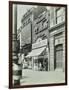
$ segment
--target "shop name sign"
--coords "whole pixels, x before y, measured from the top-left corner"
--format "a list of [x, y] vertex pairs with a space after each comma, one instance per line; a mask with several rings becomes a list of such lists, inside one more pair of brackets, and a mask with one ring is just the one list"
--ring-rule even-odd
[[33, 44], [32, 45], [32, 49], [38, 48], [43, 46], [47, 46], [47, 39], [43, 40], [42, 40]]

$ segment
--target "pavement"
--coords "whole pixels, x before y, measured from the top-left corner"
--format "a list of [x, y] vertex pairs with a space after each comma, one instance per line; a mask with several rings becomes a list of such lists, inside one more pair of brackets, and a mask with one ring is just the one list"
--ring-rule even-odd
[[60, 83], [64, 83], [65, 81], [65, 72], [59, 71], [36, 71], [29, 69], [23, 69], [22, 72], [22, 79], [20, 81], [21, 85], [31, 85], [35, 84], [33, 85], [38, 84], [47, 84]]

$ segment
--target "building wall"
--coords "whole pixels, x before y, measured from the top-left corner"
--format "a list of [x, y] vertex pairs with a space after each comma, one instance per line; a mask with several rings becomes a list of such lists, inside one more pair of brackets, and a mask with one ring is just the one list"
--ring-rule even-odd
[[65, 32], [63, 32], [63, 40], [64, 38], [63, 45], [63, 71], [65, 71], [65, 46], [66, 48], [65, 43]]
[[34, 19], [34, 20], [38, 18], [39, 15], [45, 11], [47, 11], [46, 6], [37, 6], [37, 7], [33, 9]]
[[22, 29], [21, 34], [21, 46], [24, 46], [26, 44], [30, 44], [31, 42], [31, 24], [30, 22], [27, 26]]
[[50, 14], [46, 11], [45, 11], [39, 15], [38, 18], [33, 21], [33, 25], [32, 34], [32, 43], [35, 43], [38, 38], [40, 38], [44, 39], [49, 38], [49, 29], [48, 31], [49, 25], [49, 18], [48, 14]]
[[[62, 68], [61, 68], [63, 72], [65, 69], [65, 11], [64, 7], [51, 7], [50, 12], [50, 30], [49, 28], [50, 38], [49, 42], [50, 44], [50, 70], [56, 70], [55, 65], [56, 67], [55, 63], [56, 65], [55, 61], [56, 63], [56, 53], [55, 55], [56, 51], [56, 48], [54, 48], [58, 46], [59, 44], [59, 46], [62, 45], [63, 47], [62, 56], [63, 54], [62, 59]], [[57, 15], [56, 11], [59, 10]], [[56, 38], [59, 37], [58, 39]], [[58, 57], [60, 60], [59, 56]], [[62, 37], [62, 38], [61, 39], [61, 37]], [[59, 67], [59, 69], [60, 69], [60, 68]]]
[[[50, 44], [50, 70], [54, 70], [55, 69], [55, 65], [54, 62], [56, 58], [55, 51], [55, 47], [58, 45], [62, 44], [63, 46], [63, 70], [65, 66], [64, 67], [65, 61], [65, 31], [64, 33], [65, 27], [63, 25], [63, 28], [62, 28], [57, 29], [56, 27], [56, 30], [50, 33], [50, 42], [49, 40]], [[56, 37], [59, 37], [57, 40]], [[59, 31], [60, 31], [60, 32], [59, 33]]]
[[63, 7], [51, 7], [50, 10], [50, 27], [53, 27], [58, 24], [63, 22], [64, 20], [65, 22], [65, 8]]
[[31, 34], [32, 28], [33, 16], [32, 9], [31, 9], [27, 11], [23, 16], [21, 20], [21, 26], [18, 31], [18, 40], [20, 40], [20, 51], [21, 53], [25, 53], [25, 56], [31, 49]]
[[50, 67], [49, 65], [50, 69], [50, 70], [54, 70], [54, 36], [51, 36], [50, 39], [50, 63], [49, 61], [50, 65]]

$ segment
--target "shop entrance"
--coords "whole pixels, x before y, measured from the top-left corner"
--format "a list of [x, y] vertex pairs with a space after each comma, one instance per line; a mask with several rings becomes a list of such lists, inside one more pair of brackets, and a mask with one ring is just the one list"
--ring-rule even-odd
[[55, 60], [56, 58], [55, 63], [55, 69], [62, 69], [63, 59], [63, 46], [62, 45], [58, 45], [57, 47], [56, 45], [56, 54], [55, 52], [56, 56], [55, 54], [56, 57]]
[[38, 58], [38, 65], [39, 71], [42, 71], [43, 69], [43, 58]]
[[[39, 58], [38, 60], [38, 64], [39, 70], [44, 71], [48, 71], [48, 58]], [[41, 67], [41, 68], [40, 69], [40, 67]]]

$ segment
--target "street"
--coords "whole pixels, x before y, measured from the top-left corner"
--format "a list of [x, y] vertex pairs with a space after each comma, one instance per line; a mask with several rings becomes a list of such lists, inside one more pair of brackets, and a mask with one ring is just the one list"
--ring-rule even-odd
[[60, 71], [36, 71], [28, 69], [23, 69], [22, 72], [22, 79], [20, 81], [22, 86], [23, 85], [27, 85], [40, 84], [45, 84], [58, 83], [64, 83], [65, 81], [65, 76], [64, 72]]

